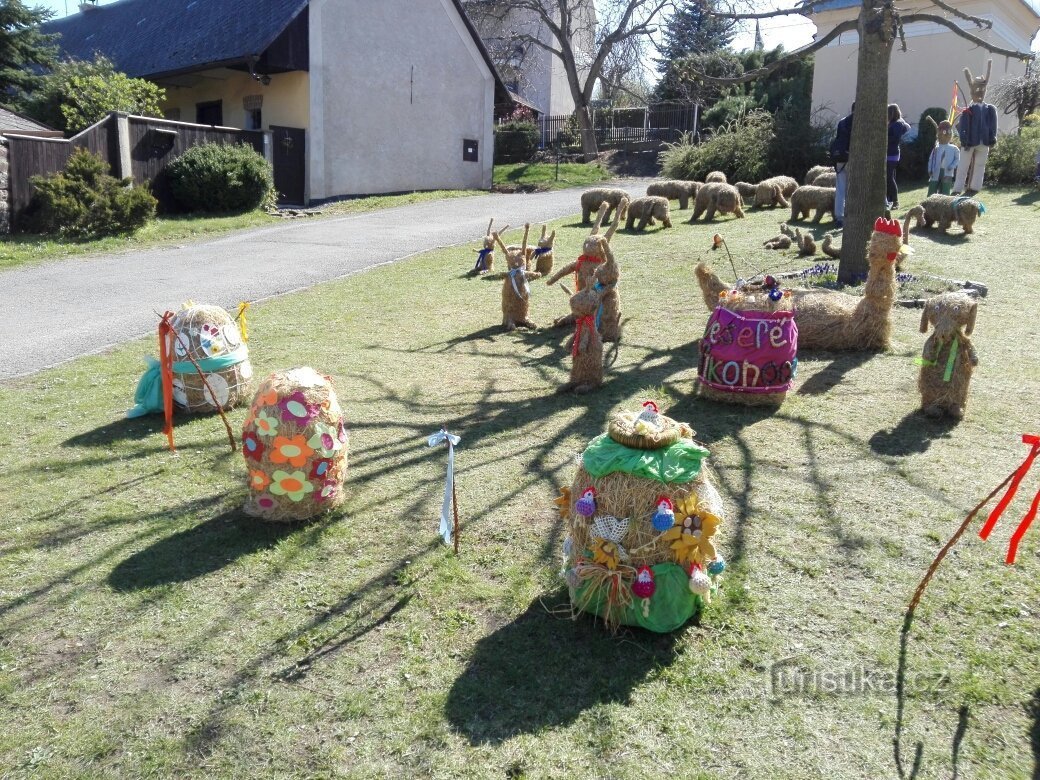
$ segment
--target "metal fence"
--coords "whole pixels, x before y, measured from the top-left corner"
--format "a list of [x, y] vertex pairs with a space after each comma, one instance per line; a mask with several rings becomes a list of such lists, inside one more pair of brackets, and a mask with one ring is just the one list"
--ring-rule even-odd
[[175, 206], [165, 175], [166, 165], [189, 148], [203, 143], [248, 144], [267, 157], [267, 146], [264, 132], [192, 124], [152, 118], [122, 115], [114, 113], [69, 139], [52, 139], [8, 134], [9, 164], [8, 186], [12, 229], [18, 229], [19, 221], [32, 199], [34, 188], [31, 181], [33, 176], [53, 174], [62, 171], [75, 148], [85, 148], [102, 157], [109, 165], [111, 173], [120, 178], [131, 177], [136, 184], [149, 186], [158, 200], [160, 210], [169, 211]]
[[[627, 144], [658, 141], [673, 142], [678, 140], [684, 133], [697, 133], [699, 106], [691, 104], [657, 104], [634, 108], [594, 110], [592, 118], [598, 146], [602, 149], [619, 147]], [[538, 120], [540, 135], [540, 149], [580, 147], [580, 128], [575, 115], [547, 115]]]

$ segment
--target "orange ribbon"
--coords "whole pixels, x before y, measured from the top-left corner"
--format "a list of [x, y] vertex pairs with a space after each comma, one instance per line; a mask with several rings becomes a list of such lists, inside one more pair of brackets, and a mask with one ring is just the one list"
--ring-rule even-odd
[[161, 320], [158, 327], [158, 333], [162, 386], [163, 401], [165, 420], [163, 431], [168, 440], [170, 451], [175, 452], [173, 425], [173, 373], [172, 369], [173, 359], [171, 337], [175, 339], [176, 335], [170, 321], [175, 315], [170, 311], [166, 311]]
[[[1022, 439], [1023, 443], [1032, 445], [1032, 449], [1014, 474], [1007, 491], [994, 508], [979, 533], [980, 538], [984, 540], [988, 538], [1000, 517], [1011, 502], [1015, 495], [1021, 482], [1028, 472], [1040, 452], [1040, 436], [1023, 434]], [[1032, 501], [1028, 511], [1019, 524], [1010, 540], [1006, 560], [1006, 564], [1014, 564], [1019, 544], [1040, 510], [1040, 490]]]

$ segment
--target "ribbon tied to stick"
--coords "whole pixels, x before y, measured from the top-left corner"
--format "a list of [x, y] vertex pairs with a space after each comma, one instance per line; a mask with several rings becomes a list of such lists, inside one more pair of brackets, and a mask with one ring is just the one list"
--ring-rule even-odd
[[443, 427], [440, 431], [427, 438], [428, 447], [434, 447], [446, 442], [448, 449], [448, 461], [444, 495], [440, 515], [440, 527], [439, 532], [443, 539], [445, 544], [453, 544], [453, 531], [454, 525], [450, 518], [454, 489], [454, 447], [461, 441], [459, 436], [450, 433]]
[[[1023, 443], [1031, 445], [1031, 450], [1014, 474], [1007, 491], [994, 508], [979, 533], [980, 538], [984, 540], [988, 538], [1000, 517], [1013, 499], [1022, 481], [1032, 466], [1040, 451], [1040, 436], [1036, 435], [1023, 434], [1022, 439]], [[1006, 557], [1006, 564], [1014, 564], [1019, 544], [1040, 510], [1040, 491], [1039, 489], [1028, 510], [1011, 537]]]

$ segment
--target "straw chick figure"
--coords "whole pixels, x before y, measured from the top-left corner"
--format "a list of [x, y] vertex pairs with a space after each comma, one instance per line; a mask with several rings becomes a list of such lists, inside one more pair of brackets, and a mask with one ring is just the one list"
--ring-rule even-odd
[[[602, 203], [590, 234], [583, 243], [582, 255], [576, 260], [558, 269], [547, 281], [547, 285], [552, 285], [569, 274], [575, 273], [575, 291], [581, 291], [593, 285], [597, 268], [605, 259], [609, 244], [627, 210], [628, 200], [624, 198], [614, 213], [614, 221], [603, 235], [598, 234], [609, 205]], [[554, 321], [554, 327], [560, 327], [574, 325], [573, 313], [559, 318]]]
[[[472, 274], [484, 274], [489, 272], [493, 269], [494, 261], [494, 254], [495, 238], [492, 232], [493, 217], [489, 222], [486, 234], [483, 239], [483, 248], [477, 251], [478, 256], [475, 265], [471, 271]], [[508, 224], [507, 226], [498, 231], [498, 235], [505, 233], [509, 228]]]
[[601, 386], [603, 381], [603, 342], [595, 324], [595, 315], [602, 299], [602, 292], [590, 286], [574, 294], [570, 299], [571, 315], [575, 323], [575, 332], [569, 344], [572, 357], [572, 363], [569, 381], [558, 389], [558, 393], [573, 392], [577, 394], [585, 394]]
[[971, 375], [978, 362], [977, 354], [969, 337], [975, 326], [978, 304], [969, 294], [960, 291], [946, 293], [926, 300], [919, 329], [926, 334], [930, 324], [934, 329], [923, 348], [918, 384], [921, 395], [921, 408], [925, 415], [935, 417], [946, 415], [959, 420], [963, 418]]
[[514, 248], [503, 245], [498, 234], [493, 234], [496, 242], [503, 251], [507, 267], [507, 272], [503, 281], [502, 296], [503, 326], [508, 333], [520, 326], [533, 329], [538, 327], [529, 320], [530, 290], [528, 282], [541, 277], [540, 272], [527, 270], [527, 247], [530, 225], [525, 223], [522, 246]]
[[[825, 289], [797, 289], [792, 291], [799, 332], [799, 348], [826, 350], [884, 350], [890, 346], [891, 328], [891, 313], [897, 290], [894, 264], [904, 251], [900, 227], [897, 221], [877, 218], [868, 248], [869, 269], [862, 297]], [[708, 311], [714, 310], [721, 292], [729, 291], [730, 286], [722, 281], [704, 261], [696, 266], [696, 275]]]

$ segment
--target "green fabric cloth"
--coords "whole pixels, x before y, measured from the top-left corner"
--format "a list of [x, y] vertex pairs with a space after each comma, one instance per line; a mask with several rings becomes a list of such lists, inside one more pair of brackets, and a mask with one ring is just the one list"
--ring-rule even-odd
[[583, 466], [596, 479], [615, 472], [621, 472], [637, 477], [673, 484], [690, 482], [699, 475], [702, 460], [709, 454], [708, 450], [687, 439], [682, 439], [667, 447], [655, 450], [643, 450], [630, 448], [616, 442], [607, 434], [602, 434], [591, 441], [582, 455]]
[[[164, 411], [160, 361], [151, 356], [145, 356], [146, 367], [138, 383], [134, 396], [135, 406], [126, 412], [126, 417], [132, 419], [152, 413], [160, 413]], [[226, 354], [200, 360], [199, 367], [204, 373], [216, 372], [231, 367], [248, 359], [248, 348], [243, 345], [234, 351]], [[189, 361], [177, 361], [172, 364], [173, 374], [181, 374], [196, 373], [195, 365]]]
[[[620, 617], [621, 624], [640, 627], [658, 633], [665, 633], [676, 630], [702, 609], [702, 599], [689, 589], [689, 577], [684, 569], [676, 563], [664, 562], [652, 566], [656, 589], [650, 599], [647, 615], [643, 615], [643, 600], [633, 595], [631, 604], [623, 610], [612, 610], [612, 615]], [[603, 587], [593, 590], [587, 581], [571, 593], [572, 604], [579, 609], [601, 616], [606, 613], [606, 600], [608, 589]]]

